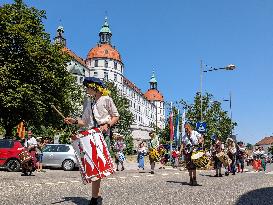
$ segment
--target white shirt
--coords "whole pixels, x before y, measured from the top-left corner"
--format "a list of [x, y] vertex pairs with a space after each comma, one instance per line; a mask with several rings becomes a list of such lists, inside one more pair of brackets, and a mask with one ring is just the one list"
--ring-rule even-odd
[[109, 123], [111, 119], [113, 116], [117, 117], [120, 115], [119, 114], [115, 105], [111, 97], [107, 96], [102, 96], [94, 103], [93, 108], [93, 114], [92, 111], [92, 104], [90, 99], [88, 97], [86, 100], [84, 104], [82, 120], [85, 121], [87, 127], [94, 127], [94, 124], [93, 115], [94, 113], [94, 117], [99, 125], [107, 123]]
[[32, 145], [37, 145], [37, 142], [35, 138], [33, 137], [29, 138], [31, 139], [25, 140], [24, 146], [27, 147], [31, 146]]
[[185, 145], [189, 145], [193, 146], [194, 145], [198, 145], [198, 140], [202, 135], [196, 131], [192, 130], [190, 138], [191, 139], [190, 141], [187, 134], [185, 134], [182, 138], [182, 143]]

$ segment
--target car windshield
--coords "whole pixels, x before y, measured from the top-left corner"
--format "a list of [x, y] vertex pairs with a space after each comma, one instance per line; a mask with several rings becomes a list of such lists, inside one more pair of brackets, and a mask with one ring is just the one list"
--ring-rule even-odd
[[69, 146], [65, 145], [46, 145], [44, 149], [43, 148], [43, 152], [68, 152], [70, 150]]
[[0, 148], [12, 148], [13, 146], [13, 142], [14, 141], [10, 140], [2, 139], [4, 140], [0, 140]]
[[43, 150], [43, 152], [56, 152], [57, 150], [57, 146], [55, 145], [46, 145]]

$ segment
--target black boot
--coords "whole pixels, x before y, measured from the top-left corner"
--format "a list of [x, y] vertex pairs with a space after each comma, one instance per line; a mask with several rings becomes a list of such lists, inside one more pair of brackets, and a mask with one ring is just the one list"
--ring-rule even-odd
[[98, 198], [94, 198], [92, 197], [90, 201], [89, 205], [102, 205], [102, 198], [100, 195]]

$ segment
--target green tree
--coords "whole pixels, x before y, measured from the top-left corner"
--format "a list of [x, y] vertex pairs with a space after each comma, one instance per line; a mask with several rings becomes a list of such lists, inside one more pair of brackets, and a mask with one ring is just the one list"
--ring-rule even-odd
[[75, 83], [73, 76], [66, 71], [66, 63], [69, 59], [67, 55], [62, 52], [60, 46], [51, 44], [50, 37], [45, 31], [42, 20], [46, 18], [45, 11], [40, 11], [35, 8], [26, 6], [22, 0], [15, 0], [14, 4], [4, 4], [0, 9], [0, 99], [0, 125], [6, 130], [6, 136], [11, 136], [13, 127], [23, 120], [30, 126], [40, 127], [42, 125], [46, 126], [63, 127], [62, 119], [52, 112], [51, 103], [57, 106], [66, 115], [74, 113], [77, 108], [78, 101], [81, 101], [81, 91]]
[[134, 118], [132, 113], [129, 108], [129, 102], [127, 98], [123, 97], [116, 87], [113, 82], [106, 82], [107, 87], [111, 92], [110, 96], [111, 96], [117, 108], [120, 115], [119, 121], [118, 122], [113, 128], [113, 130], [117, 130], [116, 131], [124, 136], [126, 145], [125, 154], [132, 154], [134, 145], [133, 142], [132, 133], [130, 127], [134, 121]]
[[268, 151], [273, 157], [273, 146], [272, 144], [269, 148], [268, 146]]
[[253, 145], [249, 143], [247, 143], [246, 147], [248, 150], [252, 150], [253, 149]]
[[[214, 134], [215, 134], [223, 141], [225, 141], [228, 136], [229, 138], [232, 129], [238, 124], [236, 123], [231, 121], [230, 117], [228, 115], [227, 111], [223, 111], [222, 106], [221, 108], [221, 103], [217, 101], [213, 101], [213, 95], [207, 93], [206, 95], [202, 96], [203, 103], [202, 107], [202, 111], [203, 121], [207, 123], [207, 132], [205, 136], [205, 145], [208, 147], [210, 144], [210, 137]], [[194, 99], [194, 100], [193, 104], [188, 104], [186, 101], [182, 100], [180, 102], [185, 109], [186, 107], [186, 117], [188, 121], [190, 121], [193, 126], [195, 126], [197, 122], [201, 121], [201, 110], [200, 93], [197, 93]]]

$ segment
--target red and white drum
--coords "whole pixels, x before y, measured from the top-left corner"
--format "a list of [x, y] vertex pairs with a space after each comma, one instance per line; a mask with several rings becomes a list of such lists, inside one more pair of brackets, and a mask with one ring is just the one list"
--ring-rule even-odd
[[72, 142], [72, 145], [75, 151], [76, 158], [78, 159], [81, 175], [84, 183], [90, 183], [97, 180], [108, 176], [114, 172], [114, 166], [104, 138], [101, 132], [98, 128], [94, 128], [86, 131], [81, 131], [77, 139]]

